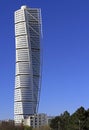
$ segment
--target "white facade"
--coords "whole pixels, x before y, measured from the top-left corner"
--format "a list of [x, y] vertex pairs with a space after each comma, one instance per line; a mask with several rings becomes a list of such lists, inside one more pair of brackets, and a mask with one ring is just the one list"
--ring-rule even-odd
[[40, 49], [41, 31], [41, 16], [40, 9], [35, 8], [29, 8], [25, 6], [22, 6], [20, 10], [15, 11], [15, 35], [16, 53], [16, 64], [15, 81], [15, 85], [14, 104], [14, 119], [16, 124], [21, 123], [24, 118], [30, 115], [37, 113], [39, 101], [40, 86], [41, 70], [41, 66]]
[[26, 125], [30, 126], [34, 128], [44, 126], [48, 124], [47, 119], [47, 115], [43, 113], [42, 114], [38, 114], [30, 116], [25, 119], [24, 119], [23, 123], [24, 121], [24, 125]]

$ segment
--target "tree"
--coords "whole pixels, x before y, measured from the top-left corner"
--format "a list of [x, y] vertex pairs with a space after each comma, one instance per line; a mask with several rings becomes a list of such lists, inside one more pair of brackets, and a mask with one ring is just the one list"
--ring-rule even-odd
[[69, 130], [69, 123], [70, 115], [66, 110], [64, 113], [59, 116], [58, 116], [53, 119], [52, 120], [50, 126], [52, 129], [56, 130], [60, 129], [61, 130]]
[[89, 109], [87, 110], [84, 109], [84, 107], [81, 107], [79, 108], [71, 115], [66, 111], [62, 114], [59, 116], [58, 116], [51, 120], [50, 127], [54, 130], [89, 130]]
[[58, 116], [56, 117], [51, 120], [50, 127], [53, 129], [58, 130], [58, 122], [60, 121], [60, 117]]
[[33, 128], [33, 130], [50, 130], [50, 127], [48, 126], [42, 126], [38, 128]]
[[24, 126], [24, 130], [32, 130], [32, 127], [28, 126]]

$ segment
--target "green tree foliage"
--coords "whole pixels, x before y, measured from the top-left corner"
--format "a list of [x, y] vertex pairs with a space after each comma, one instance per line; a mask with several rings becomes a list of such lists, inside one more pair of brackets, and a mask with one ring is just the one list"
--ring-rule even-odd
[[32, 127], [26, 126], [24, 126], [24, 130], [32, 130]]
[[64, 113], [59, 116], [58, 116], [53, 119], [52, 120], [50, 126], [52, 129], [57, 130], [64, 130], [62, 129], [66, 130], [64, 129], [68, 130], [69, 126], [70, 115], [66, 110]]
[[60, 117], [59, 116], [55, 117], [55, 118], [51, 120], [50, 127], [55, 130], [59, 129], [58, 128], [58, 122], [60, 122]]
[[53, 130], [89, 130], [89, 109], [87, 110], [86, 110], [82, 107], [79, 108], [71, 115], [66, 111], [62, 114], [61, 115], [56, 117], [53, 119], [52, 120], [50, 126]]
[[49, 126], [42, 126], [38, 128], [34, 128], [31, 130], [51, 130]]

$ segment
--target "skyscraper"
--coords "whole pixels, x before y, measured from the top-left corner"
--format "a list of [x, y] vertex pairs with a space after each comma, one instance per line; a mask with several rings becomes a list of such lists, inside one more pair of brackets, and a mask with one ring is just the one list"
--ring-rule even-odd
[[25, 6], [22, 6], [20, 10], [15, 11], [15, 35], [16, 53], [16, 65], [15, 80], [15, 84], [14, 103], [14, 119], [16, 124], [21, 123], [24, 118], [30, 115], [36, 114], [38, 109], [39, 102], [40, 88], [41, 70], [41, 53], [40, 49], [41, 35], [41, 10], [37, 8], [29, 8]]

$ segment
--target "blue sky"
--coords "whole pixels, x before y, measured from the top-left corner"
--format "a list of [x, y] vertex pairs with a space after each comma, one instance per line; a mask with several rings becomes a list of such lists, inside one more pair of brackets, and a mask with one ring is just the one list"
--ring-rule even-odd
[[41, 96], [39, 108], [39, 112], [43, 112], [49, 115], [57, 115], [67, 110], [72, 114], [78, 107], [83, 106], [87, 109], [89, 106], [89, 0], [12, 0], [1, 0], [0, 3], [0, 119], [4, 119], [13, 118], [14, 83], [15, 73], [15, 51], [14, 28], [14, 11], [21, 7], [21, 5], [26, 5], [30, 7], [36, 7], [42, 9], [43, 29], [43, 39], [42, 43], [43, 51], [43, 62], [42, 83]]

